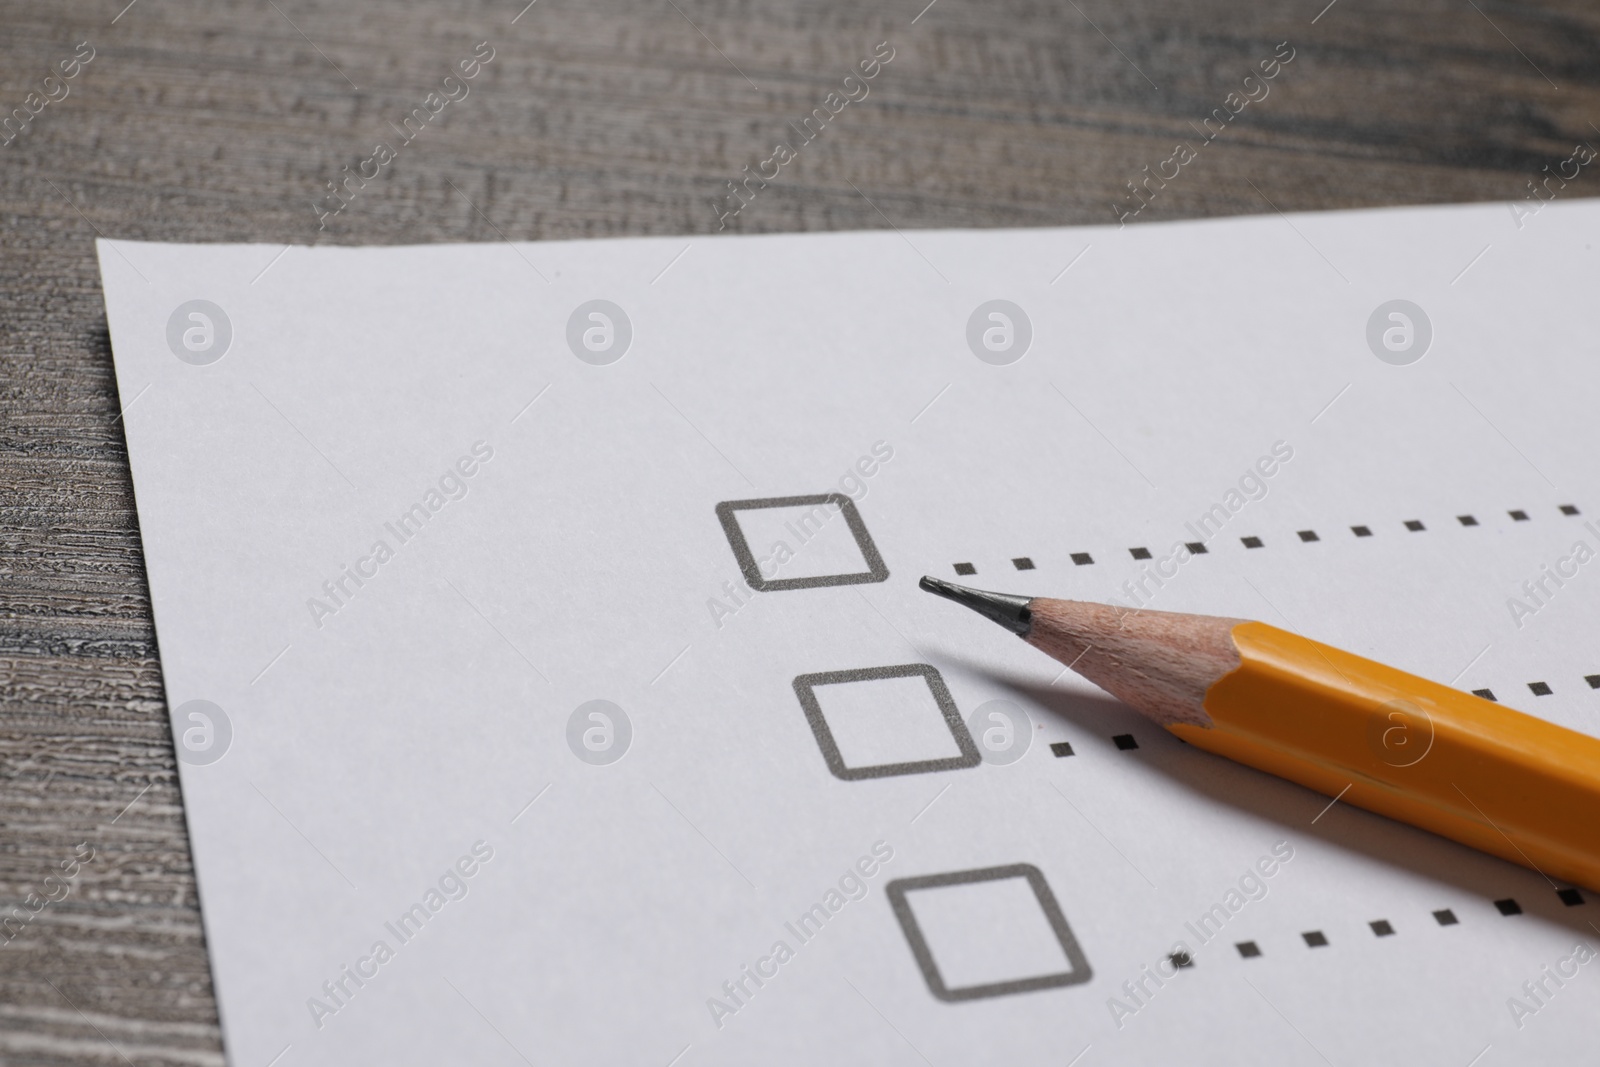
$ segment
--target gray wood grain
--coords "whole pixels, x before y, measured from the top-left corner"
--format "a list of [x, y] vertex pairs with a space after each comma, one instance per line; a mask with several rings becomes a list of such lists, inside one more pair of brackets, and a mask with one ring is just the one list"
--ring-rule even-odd
[[[192, 0], [85, 0], [44, 4], [7, 0], [0, 8], [0, 119], [85, 40], [96, 56], [0, 155], [0, 293], [0, 907], [0, 1063], [218, 1064], [222, 1057], [122, 436], [116, 393], [92, 243], [95, 234], [148, 240], [393, 243], [715, 233], [723, 184], [763, 158], [882, 40], [896, 50], [863, 101], [849, 105], [730, 225], [735, 232], [1108, 223], [1147, 163], [1153, 167], [1285, 40], [1296, 58], [1131, 224], [1192, 216], [1470, 200], [1520, 200], [1528, 183], [1586, 139], [1600, 146], [1600, 11], [1580, 0], [1531, 5], [1465, 0], [1294, 2], [951, 0], [858, 4], [829, 0], [539, 0], [515, 20], [523, 0], [202, 3]], [[467, 98], [449, 107], [322, 232], [312, 203], [344, 166], [355, 166], [481, 40], [496, 51]], [[1566, 195], [1600, 194], [1600, 177], [1585, 174]], [[68, 883], [52, 880], [79, 855], [94, 854]], [[66, 886], [71, 892], [33, 915], [29, 904]]]

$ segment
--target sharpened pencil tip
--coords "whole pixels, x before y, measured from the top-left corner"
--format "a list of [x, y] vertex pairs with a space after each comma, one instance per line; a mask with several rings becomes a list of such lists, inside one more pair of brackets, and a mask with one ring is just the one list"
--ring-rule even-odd
[[1032, 626], [1032, 617], [1029, 605], [1032, 598], [973, 589], [924, 575], [918, 584], [921, 589], [963, 605], [1021, 636], [1026, 637]]

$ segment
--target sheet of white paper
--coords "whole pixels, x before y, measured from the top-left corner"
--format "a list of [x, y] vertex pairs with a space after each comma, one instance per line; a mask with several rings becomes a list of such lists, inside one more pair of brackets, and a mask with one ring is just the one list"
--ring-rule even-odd
[[923, 572], [1008, 591], [1127, 601], [1263, 619], [1594, 733], [1600, 666], [1595, 324], [1600, 202], [1569, 202], [1520, 220], [1498, 205], [1013, 232], [925, 232], [350, 249], [100, 243], [100, 260], [160, 646], [227, 1049], [232, 1064], [473, 1063], [1340, 1063], [1554, 1063], [1591, 1038], [1600, 974], [1574, 946], [1600, 944], [1600, 901], [1512, 866], [1185, 747], [989, 623], [916, 590]]

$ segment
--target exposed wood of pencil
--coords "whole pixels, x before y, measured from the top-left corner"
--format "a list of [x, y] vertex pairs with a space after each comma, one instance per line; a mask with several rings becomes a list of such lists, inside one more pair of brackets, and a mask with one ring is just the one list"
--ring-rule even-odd
[[1165, 726], [1183, 722], [1206, 728], [1213, 724], [1203, 705], [1207, 688], [1240, 665], [1240, 655], [1230, 635], [1238, 619], [1167, 612], [1132, 611], [1090, 602], [1035, 598], [1028, 603], [1033, 623], [1026, 640], [1132, 707]]
[[1543, 875], [1600, 890], [1600, 740], [1259, 622], [1172, 613], [1131, 611], [1081, 602], [1035, 598], [1027, 603], [1033, 621], [1026, 639], [1191, 744], [1537, 870]]

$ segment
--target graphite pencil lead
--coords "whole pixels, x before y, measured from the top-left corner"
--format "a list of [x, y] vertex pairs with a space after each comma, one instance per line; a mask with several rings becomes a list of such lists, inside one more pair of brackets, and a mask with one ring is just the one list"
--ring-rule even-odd
[[921, 589], [963, 605], [988, 618], [1022, 637], [1027, 637], [1032, 627], [1032, 615], [1030, 607], [1033, 598], [973, 589], [924, 575], [918, 584]]

